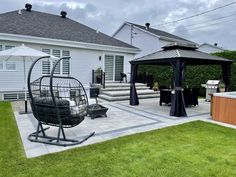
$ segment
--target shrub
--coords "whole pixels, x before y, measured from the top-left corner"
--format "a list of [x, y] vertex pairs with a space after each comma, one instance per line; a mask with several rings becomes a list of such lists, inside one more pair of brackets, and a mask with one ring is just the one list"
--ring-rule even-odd
[[[217, 65], [205, 65], [191, 66], [187, 65], [185, 68], [185, 76], [184, 80], [183, 87], [195, 88], [199, 88], [200, 90], [200, 94], [204, 96], [205, 90], [205, 89], [201, 87], [201, 84], [203, 84], [207, 82], [207, 80], [222, 80], [222, 71], [221, 66]], [[169, 87], [172, 83], [172, 79], [173, 75], [172, 66], [150, 65], [140, 65], [139, 70], [139, 72], [153, 74], [154, 78], [153, 82], [157, 82], [159, 86], [165, 86]], [[233, 60], [234, 62], [231, 67], [230, 89], [231, 90], [236, 90], [236, 51], [223, 51], [225, 52], [221, 52], [212, 54], [213, 55]]]

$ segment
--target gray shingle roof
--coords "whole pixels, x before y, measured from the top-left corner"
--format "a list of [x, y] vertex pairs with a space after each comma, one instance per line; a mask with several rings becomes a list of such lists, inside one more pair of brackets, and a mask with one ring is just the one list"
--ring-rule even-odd
[[163, 47], [163, 50], [158, 51], [142, 57], [132, 60], [131, 63], [170, 63], [168, 62], [173, 61], [176, 59], [182, 59], [188, 63], [193, 64], [211, 63], [224, 62], [232, 62], [231, 60], [216, 56], [215, 56], [196, 50], [198, 48], [195, 46], [189, 46], [185, 44], [182, 44], [174, 43]]
[[172, 34], [168, 33], [164, 31], [159, 30], [154, 28], [150, 28], [147, 30], [145, 26], [140, 25], [128, 22], [126, 22], [133, 25], [137, 27], [147, 31], [161, 37], [165, 37], [173, 39], [178, 41], [181, 42], [196, 44], [196, 43], [193, 42], [188, 40]]
[[18, 11], [14, 11], [0, 14], [0, 33], [16, 34], [32, 36], [46, 38], [66, 40], [72, 41], [89, 43], [105, 45], [111, 46], [131, 48], [136, 48], [132, 46], [109, 36], [101, 32], [97, 33], [94, 29], [72, 20], [68, 18], [62, 18], [61, 16], [35, 11], [30, 12], [23, 9], [19, 15]]

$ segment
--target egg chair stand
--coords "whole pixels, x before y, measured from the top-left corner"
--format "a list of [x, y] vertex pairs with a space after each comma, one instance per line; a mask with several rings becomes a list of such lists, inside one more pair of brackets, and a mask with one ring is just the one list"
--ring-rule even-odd
[[[41, 57], [33, 62], [29, 71], [28, 76], [28, 89], [30, 98], [30, 102], [32, 109], [34, 117], [37, 119], [38, 123], [36, 132], [31, 133], [28, 137], [29, 141], [35, 142], [54, 145], [61, 146], [70, 146], [82, 143], [91, 137], [96, 133], [94, 132], [90, 133], [89, 135], [85, 136], [80, 140], [74, 139], [68, 139], [65, 134], [64, 128], [71, 128], [76, 126], [80, 124], [85, 118], [87, 114], [88, 100], [87, 95], [83, 86], [80, 81], [75, 78], [68, 76], [56, 76], [55, 74], [58, 67], [61, 61], [69, 60], [69, 57], [65, 57], [60, 59], [56, 61], [51, 71], [50, 75], [45, 75], [40, 77], [32, 82], [31, 83], [31, 78], [32, 72], [37, 62], [44, 60], [48, 57]], [[47, 135], [46, 131], [52, 126], [57, 128], [50, 133], [54, 135]], [[50, 127], [44, 128], [44, 124], [50, 126]]]

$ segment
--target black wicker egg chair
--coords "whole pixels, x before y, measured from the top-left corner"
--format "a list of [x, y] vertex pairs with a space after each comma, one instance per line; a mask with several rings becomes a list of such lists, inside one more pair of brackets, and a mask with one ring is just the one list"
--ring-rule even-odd
[[[40, 77], [32, 82], [31, 83], [31, 78], [32, 72], [38, 62], [45, 59], [47, 57], [43, 57], [34, 61], [29, 71], [28, 76], [28, 88], [32, 110], [34, 116], [38, 121], [37, 131], [28, 136], [29, 141], [62, 146], [69, 146], [79, 144], [85, 141], [89, 138], [95, 134], [95, 132], [90, 133], [89, 135], [85, 137], [81, 140], [69, 139], [65, 136], [64, 128], [70, 128], [78, 125], [84, 120], [87, 113], [88, 101], [87, 95], [83, 86], [80, 81], [72, 77], [66, 76], [56, 76], [55, 74], [58, 68], [60, 61], [65, 61], [70, 59], [69, 57], [65, 57], [60, 59], [56, 61], [51, 71], [50, 75], [45, 75]], [[59, 128], [56, 136], [50, 136], [46, 135], [46, 131], [49, 127], [43, 129], [43, 125], [55, 126]]]

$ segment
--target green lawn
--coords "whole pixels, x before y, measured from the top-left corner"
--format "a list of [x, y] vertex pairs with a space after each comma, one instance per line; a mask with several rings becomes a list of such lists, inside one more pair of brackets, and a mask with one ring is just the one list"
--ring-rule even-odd
[[9, 103], [0, 102], [0, 130], [1, 134], [0, 139], [0, 176], [6, 177], [9, 176], [13, 177], [18, 176], [46, 176], [59, 177], [63, 176], [68, 177], [73, 176], [90, 177], [126, 177], [167, 176], [171, 177], [180, 176], [184, 176], [188, 177], [193, 176], [226, 176], [224, 177], [236, 176], [236, 130], [198, 121], [181, 125], [144, 133], [134, 135], [116, 139], [106, 142], [88, 146], [87, 147], [77, 148], [63, 152], [52, 154], [30, 159], [26, 159], [11, 108]]

